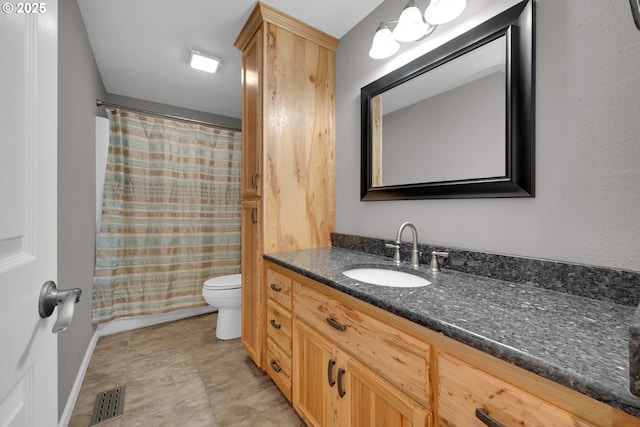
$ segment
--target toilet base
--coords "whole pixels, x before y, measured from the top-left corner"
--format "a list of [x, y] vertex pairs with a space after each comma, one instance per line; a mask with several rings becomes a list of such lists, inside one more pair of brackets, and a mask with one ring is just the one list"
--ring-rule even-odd
[[237, 308], [218, 308], [218, 313], [216, 329], [216, 337], [221, 340], [229, 340], [239, 338], [241, 335], [241, 307]]

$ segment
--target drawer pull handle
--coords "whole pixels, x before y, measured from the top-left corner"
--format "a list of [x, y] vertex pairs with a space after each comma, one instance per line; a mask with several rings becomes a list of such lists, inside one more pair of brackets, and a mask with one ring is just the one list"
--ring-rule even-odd
[[273, 282], [271, 285], [270, 283], [270, 288], [274, 291], [276, 292], [280, 292], [281, 290], [282, 289], [275, 284]]
[[333, 318], [329, 317], [326, 320], [329, 325], [330, 325], [334, 328], [340, 331], [346, 331], [346, 326], [335, 321]]
[[277, 323], [273, 318], [272, 320], [271, 318], [270, 323], [275, 329], [280, 329], [281, 327], [281, 325]]
[[490, 416], [489, 417], [488, 411], [484, 408], [476, 408], [475, 412], [475, 416], [488, 427], [505, 427], [504, 425], [496, 420]]
[[329, 359], [327, 370], [328, 378], [328, 383], [330, 387], [334, 386], [336, 382], [333, 378], [333, 367], [335, 364], [337, 362], [332, 359]]
[[252, 224], [256, 224], [258, 223], [257, 216], [257, 208], [252, 208], [251, 213], [251, 218]]
[[281, 372], [281, 368], [278, 365], [276, 361], [272, 359], [270, 362], [270, 365], [273, 370], [278, 373]]
[[252, 189], [257, 189], [257, 179], [258, 175], [257, 172], [253, 172], [251, 178], [251, 185]]
[[345, 370], [339, 367], [337, 376], [338, 388], [338, 393], [341, 398], [346, 394], [345, 390], [343, 388], [343, 376], [345, 372]]

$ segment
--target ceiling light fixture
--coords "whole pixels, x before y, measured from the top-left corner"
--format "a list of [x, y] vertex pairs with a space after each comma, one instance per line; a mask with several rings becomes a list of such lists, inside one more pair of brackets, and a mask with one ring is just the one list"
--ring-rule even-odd
[[204, 71], [210, 73], [215, 73], [219, 65], [223, 59], [215, 56], [204, 53], [197, 49], [191, 48], [189, 49], [188, 62], [192, 68]]
[[[409, 0], [397, 21], [386, 21], [380, 23], [374, 36], [372, 46], [369, 52], [369, 56], [374, 59], [383, 59], [393, 55], [399, 50], [399, 42], [411, 42], [421, 40], [429, 36], [435, 29], [438, 24], [449, 22], [458, 17], [464, 10], [466, 6], [466, 0], [430, 0], [423, 16], [414, 0]], [[397, 24], [391, 32], [390, 25]]]

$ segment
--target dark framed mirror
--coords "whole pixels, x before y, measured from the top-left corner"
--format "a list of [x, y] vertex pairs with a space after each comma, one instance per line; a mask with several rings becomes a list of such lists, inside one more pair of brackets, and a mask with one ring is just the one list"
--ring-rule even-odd
[[469, 31], [362, 88], [361, 93], [361, 200], [387, 200], [445, 198], [534, 197], [534, 19], [533, 0], [519, 3]]

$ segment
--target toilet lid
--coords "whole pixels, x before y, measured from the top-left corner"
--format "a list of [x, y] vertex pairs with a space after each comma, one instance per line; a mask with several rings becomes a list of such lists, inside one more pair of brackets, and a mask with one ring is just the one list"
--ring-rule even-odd
[[204, 282], [204, 289], [219, 289], [221, 290], [241, 288], [241, 274], [235, 274], [229, 275], [221, 276], [209, 279]]

